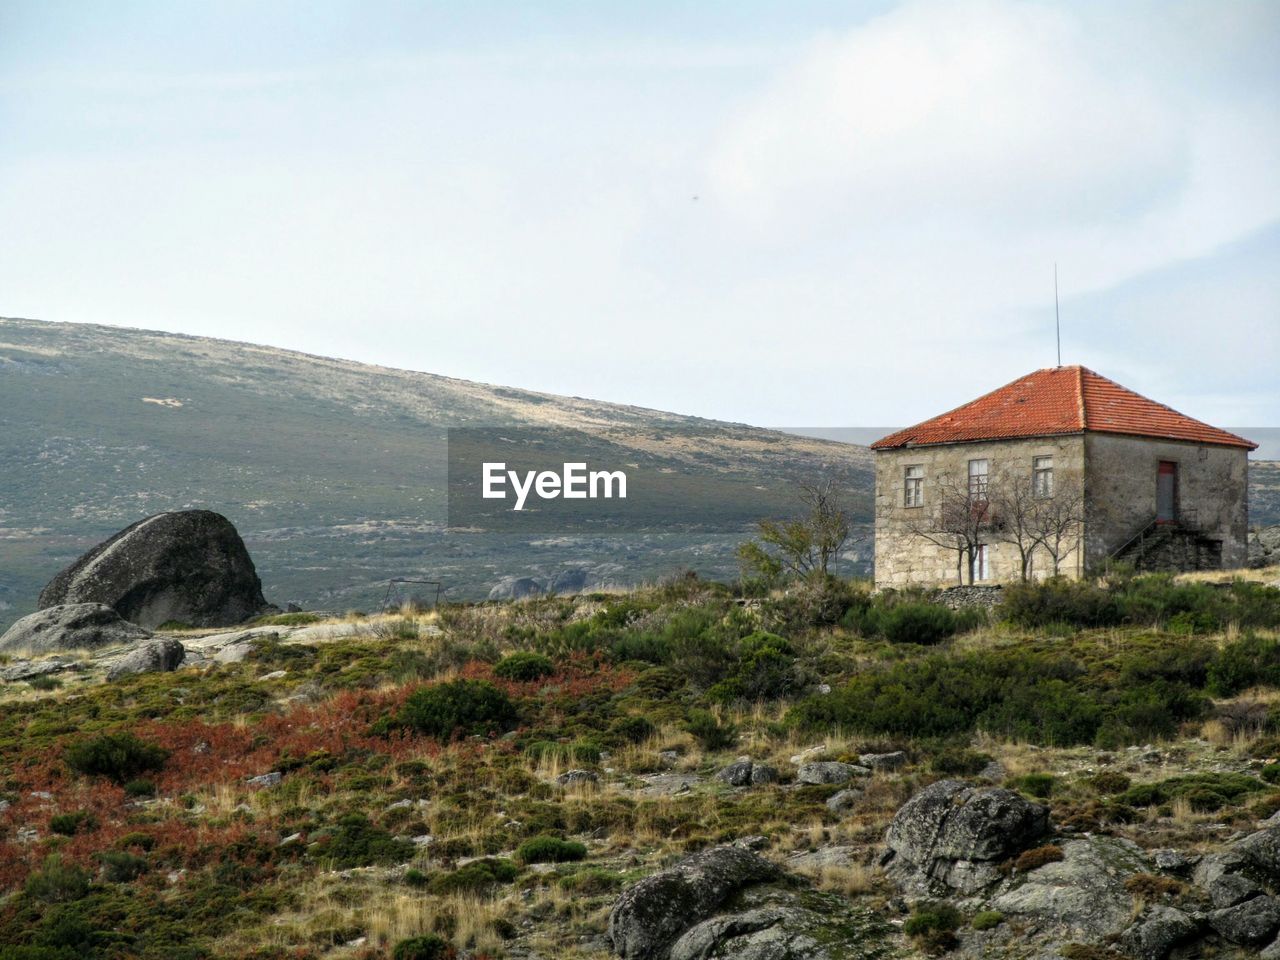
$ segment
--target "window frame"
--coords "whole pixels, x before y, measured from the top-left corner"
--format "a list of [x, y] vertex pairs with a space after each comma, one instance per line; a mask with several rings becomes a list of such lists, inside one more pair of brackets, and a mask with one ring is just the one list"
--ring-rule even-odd
[[[986, 502], [989, 498], [990, 458], [976, 458], [968, 460], [968, 494], [971, 500]], [[980, 473], [975, 471], [975, 466], [981, 464], [982, 468]]]
[[[904, 466], [903, 479], [903, 507], [909, 509], [916, 509], [924, 506], [924, 488], [925, 472], [923, 464], [909, 464]], [[911, 475], [913, 470], [919, 471], [918, 475]]]
[[[1054, 457], [1051, 453], [1046, 455], [1037, 455], [1032, 457], [1032, 494], [1037, 499], [1051, 499], [1054, 495]], [[1047, 467], [1040, 465], [1045, 461], [1049, 462]]]

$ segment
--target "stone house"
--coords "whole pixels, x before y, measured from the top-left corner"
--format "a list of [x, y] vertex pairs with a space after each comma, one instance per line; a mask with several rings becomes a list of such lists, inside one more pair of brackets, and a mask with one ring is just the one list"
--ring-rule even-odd
[[1248, 453], [1258, 445], [1148, 399], [1082, 366], [1040, 369], [967, 404], [876, 441], [875, 578], [877, 587], [1013, 581], [1059, 574], [1076, 578], [1115, 559], [1143, 570], [1233, 568], [1246, 564]]

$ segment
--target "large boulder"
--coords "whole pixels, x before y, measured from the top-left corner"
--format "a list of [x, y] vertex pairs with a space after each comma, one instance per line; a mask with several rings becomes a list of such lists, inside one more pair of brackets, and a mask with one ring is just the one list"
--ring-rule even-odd
[[136, 624], [126, 620], [112, 607], [99, 603], [86, 602], [53, 605], [17, 620], [0, 638], [0, 652], [21, 651], [40, 654], [82, 649], [91, 649], [130, 643], [149, 638], [151, 633]]
[[641, 881], [621, 895], [609, 918], [608, 936], [615, 953], [626, 960], [853, 960], [883, 956], [888, 927], [874, 912], [853, 905], [839, 895], [816, 890], [751, 851], [743, 845], [720, 846], [703, 851]]
[[152, 629], [171, 619], [197, 626], [233, 625], [270, 609], [262, 593], [261, 584], [245, 545], [233, 525], [224, 517], [209, 510], [188, 510], [154, 515], [132, 525], [92, 549], [56, 576], [41, 593], [39, 603], [42, 608], [60, 604], [92, 602], [106, 604], [131, 621]]
[[730, 896], [746, 886], [776, 880], [781, 876], [780, 868], [747, 849], [725, 845], [695, 853], [667, 869], [643, 879], [623, 893], [611, 911], [608, 923], [608, 937], [615, 953], [626, 960], [659, 960], [667, 957], [672, 943], [685, 931], [713, 915]]
[[750, 887], [734, 897], [723, 912], [693, 926], [679, 937], [668, 952], [669, 960], [857, 960], [884, 956], [885, 924], [867, 910], [855, 907], [838, 895], [779, 885]]
[[1014, 879], [1010, 887], [991, 901], [991, 908], [1020, 921], [1024, 929], [1037, 931], [1060, 940], [1077, 940], [1095, 944], [1125, 931], [1133, 917], [1132, 896], [1124, 884], [1128, 878], [1151, 869], [1141, 849], [1129, 840], [1101, 836], [1064, 841], [1061, 845], [1062, 860], [1048, 862]]
[[960, 781], [944, 780], [933, 784], [913, 796], [895, 815], [886, 835], [888, 874], [901, 886], [916, 893], [975, 893], [999, 879], [998, 863], [1033, 845], [1049, 830], [1048, 808], [1030, 802], [1011, 790], [991, 787], [972, 787]]
[[580, 593], [587, 589], [589, 578], [588, 572], [581, 568], [568, 568], [557, 573], [551, 580], [548, 586], [548, 592], [552, 594], [567, 595]]
[[546, 592], [542, 583], [530, 577], [508, 577], [501, 580], [492, 587], [488, 595], [489, 600], [514, 600], [540, 596]]
[[1254, 947], [1269, 943], [1280, 928], [1280, 903], [1270, 896], [1259, 896], [1232, 907], [1211, 911], [1208, 916], [1210, 925], [1224, 938], [1234, 943]]
[[107, 680], [115, 680], [127, 676], [136, 674], [162, 672], [170, 672], [177, 669], [185, 659], [186, 652], [181, 642], [169, 637], [159, 637], [142, 643], [115, 664], [109, 672]]
[[1165, 960], [1175, 947], [1195, 937], [1199, 931], [1199, 923], [1185, 912], [1168, 906], [1156, 905], [1151, 907], [1120, 936], [1119, 943], [1123, 951], [1135, 960]]

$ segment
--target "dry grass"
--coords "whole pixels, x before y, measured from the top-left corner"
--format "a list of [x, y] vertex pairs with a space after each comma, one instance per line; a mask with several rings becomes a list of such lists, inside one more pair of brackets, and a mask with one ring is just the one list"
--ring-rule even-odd
[[514, 892], [498, 898], [469, 895], [428, 896], [392, 883], [373, 871], [356, 877], [326, 874], [298, 885], [298, 909], [276, 915], [269, 926], [244, 928], [222, 941], [218, 955], [230, 955], [251, 946], [270, 945], [286, 949], [335, 946], [332, 956], [351, 955], [342, 949], [348, 940], [365, 937], [368, 945], [386, 950], [401, 940], [433, 932], [446, 936], [460, 950], [496, 954], [505, 942], [498, 932], [500, 922], [525, 906]]
[[1241, 580], [1266, 583], [1270, 583], [1280, 579], [1280, 564], [1257, 569], [1241, 568], [1226, 570], [1204, 571], [1186, 573], [1178, 575], [1177, 579], [1183, 581], [1220, 583], [1235, 580]]

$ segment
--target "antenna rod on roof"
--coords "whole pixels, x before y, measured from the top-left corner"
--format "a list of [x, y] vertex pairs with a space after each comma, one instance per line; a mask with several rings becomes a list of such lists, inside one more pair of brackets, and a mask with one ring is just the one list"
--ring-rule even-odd
[[1061, 351], [1060, 320], [1058, 298], [1058, 285], [1057, 264], [1055, 261], [1054, 268], [1055, 313], [1055, 326], [1057, 346], [1057, 366], [1061, 368]]

